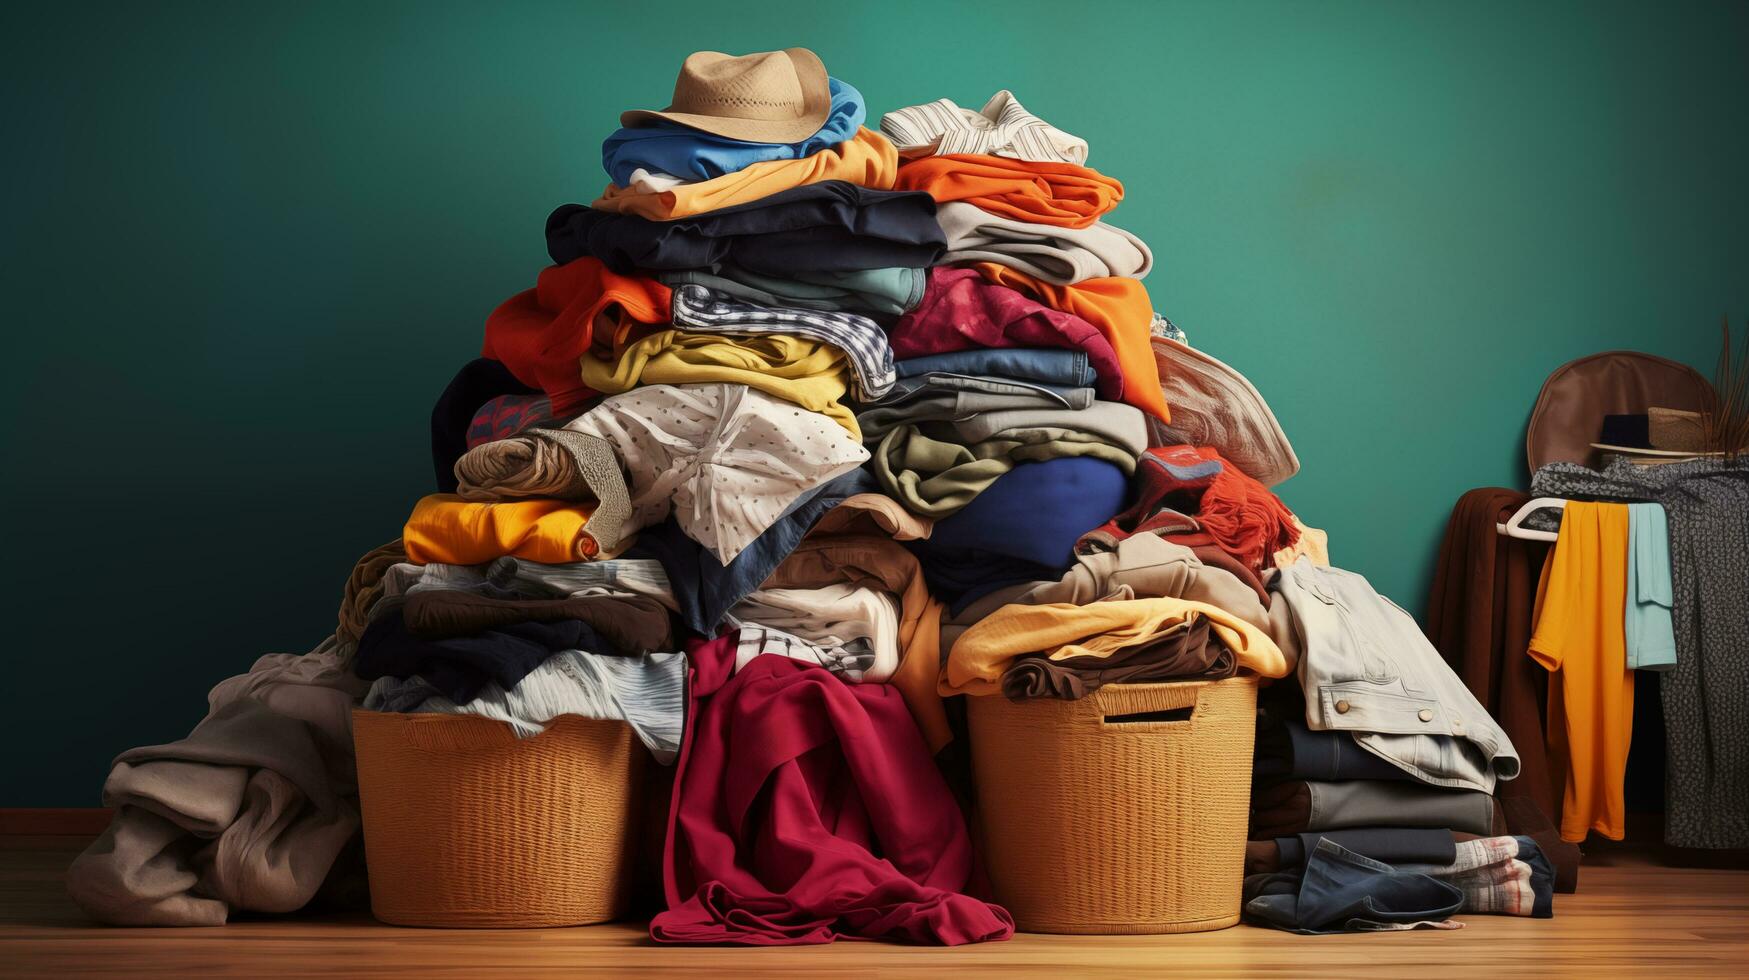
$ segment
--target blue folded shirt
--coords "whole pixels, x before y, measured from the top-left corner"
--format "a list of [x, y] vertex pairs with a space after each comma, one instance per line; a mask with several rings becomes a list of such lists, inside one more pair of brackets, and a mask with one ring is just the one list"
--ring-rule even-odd
[[831, 106], [825, 123], [814, 135], [798, 143], [760, 143], [729, 139], [667, 121], [617, 130], [604, 141], [602, 149], [604, 168], [616, 185], [625, 186], [632, 182], [632, 172], [638, 169], [665, 174], [688, 181], [702, 181], [732, 173], [758, 162], [801, 158], [851, 139], [866, 120], [866, 107], [857, 89], [836, 79], [829, 79]]

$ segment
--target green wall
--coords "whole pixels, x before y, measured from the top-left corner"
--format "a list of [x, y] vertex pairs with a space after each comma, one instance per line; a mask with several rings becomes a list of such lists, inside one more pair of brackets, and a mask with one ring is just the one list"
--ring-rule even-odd
[[1522, 429], [1541, 379], [1564, 360], [1614, 346], [1646, 349], [1710, 368], [1720, 313], [1749, 314], [1745, 5], [1562, 3], [700, 3], [671, 0], [648, 16], [623, 3], [103, 4], [12, 6], [0, 19], [4, 360], [7, 676], [1, 725], [0, 806], [93, 805], [112, 753], [181, 736], [203, 713], [206, 689], [267, 651], [306, 651], [327, 629], [353, 557], [395, 534], [411, 502], [430, 487], [426, 413], [454, 368], [477, 352], [484, 315], [543, 265], [542, 219], [556, 203], [590, 200], [604, 183], [596, 150], [623, 108], [663, 105], [686, 52], [809, 45], [881, 110], [944, 96], [974, 107], [998, 87], [1092, 144], [1091, 163], [1128, 185], [1114, 222], [1148, 239], [1157, 257], [1149, 291], [1197, 344], [1246, 372], [1275, 407], [1305, 466], [1280, 492], [1308, 522], [1328, 529], [1335, 559], [1414, 610], [1422, 605], [1439, 529], [1464, 489], [1523, 481]]

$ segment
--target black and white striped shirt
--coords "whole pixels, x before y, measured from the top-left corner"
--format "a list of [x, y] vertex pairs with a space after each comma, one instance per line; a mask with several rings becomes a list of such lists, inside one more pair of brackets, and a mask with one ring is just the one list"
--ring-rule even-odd
[[679, 329], [691, 328], [726, 334], [792, 334], [825, 343], [842, 351], [851, 365], [855, 383], [854, 397], [860, 401], [871, 401], [889, 392], [896, 380], [892, 351], [885, 331], [870, 317], [842, 311], [824, 311], [763, 306], [738, 300], [725, 293], [694, 284], [677, 285], [672, 292], [672, 323]]

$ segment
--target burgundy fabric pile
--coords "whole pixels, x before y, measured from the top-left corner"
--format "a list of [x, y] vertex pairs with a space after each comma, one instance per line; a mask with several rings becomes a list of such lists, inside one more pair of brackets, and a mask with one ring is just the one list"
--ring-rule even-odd
[[734, 674], [735, 634], [689, 644], [688, 722], [669, 819], [664, 883], [668, 909], [651, 921], [651, 938], [666, 943], [781, 945], [828, 943], [841, 936], [951, 945], [1009, 938], [1015, 927], [1006, 910], [964, 894], [974, 875], [973, 850], [963, 818], [900, 693], [887, 684], [845, 685], [823, 668], [776, 656], [759, 656]]

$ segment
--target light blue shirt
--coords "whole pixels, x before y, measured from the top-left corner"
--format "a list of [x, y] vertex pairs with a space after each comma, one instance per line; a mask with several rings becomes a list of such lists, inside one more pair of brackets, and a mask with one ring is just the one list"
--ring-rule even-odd
[[636, 169], [673, 176], [686, 181], [702, 181], [732, 173], [759, 162], [802, 158], [852, 139], [866, 119], [866, 107], [857, 89], [836, 79], [829, 79], [830, 107], [826, 122], [814, 135], [798, 143], [764, 143], [735, 140], [666, 121], [617, 130], [602, 143], [603, 167], [617, 186], [628, 186]]
[[1628, 669], [1668, 670], [1677, 663], [1673, 626], [1673, 595], [1666, 514], [1661, 505], [1654, 503], [1629, 503], [1629, 537], [1627, 586], [1624, 625]]

